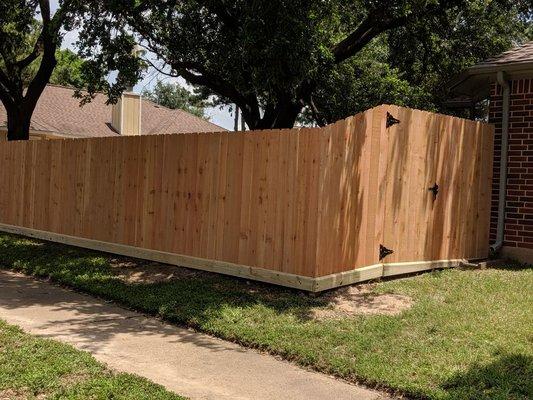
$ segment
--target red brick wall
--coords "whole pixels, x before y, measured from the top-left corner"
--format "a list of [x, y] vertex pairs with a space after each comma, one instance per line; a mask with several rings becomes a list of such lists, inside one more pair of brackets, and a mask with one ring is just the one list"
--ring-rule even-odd
[[[505, 220], [504, 246], [526, 248], [533, 249], [533, 79], [512, 80], [511, 87], [509, 127], [508, 168]], [[494, 171], [491, 216], [491, 228], [490, 235], [491, 243], [494, 243], [496, 237], [499, 179], [501, 156], [502, 88], [498, 85], [492, 85], [489, 112], [489, 122], [494, 123], [496, 127], [495, 135]]]

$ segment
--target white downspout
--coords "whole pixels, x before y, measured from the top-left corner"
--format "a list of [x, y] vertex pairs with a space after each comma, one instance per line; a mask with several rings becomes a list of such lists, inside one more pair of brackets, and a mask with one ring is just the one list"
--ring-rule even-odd
[[490, 248], [492, 253], [495, 254], [500, 250], [503, 245], [504, 239], [505, 209], [507, 182], [508, 143], [509, 114], [510, 96], [510, 85], [506, 78], [504, 70], [497, 73], [497, 83], [503, 88], [502, 111], [502, 131], [501, 150], [500, 165], [499, 184], [498, 209], [497, 230], [495, 243]]

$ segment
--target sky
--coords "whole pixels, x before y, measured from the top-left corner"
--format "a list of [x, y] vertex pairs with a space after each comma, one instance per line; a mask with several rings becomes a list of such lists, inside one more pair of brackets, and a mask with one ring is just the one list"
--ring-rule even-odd
[[[160, 73], [154, 69], [152, 67], [146, 71], [142, 80], [134, 87], [134, 91], [139, 93], [146, 89], [152, 89], [158, 80], [163, 80], [166, 82], [171, 82], [178, 83], [183, 86], [187, 86], [186, 82], [181, 78], [175, 78], [169, 77]], [[229, 111], [228, 107], [222, 108], [224, 109], [209, 107], [211, 108], [206, 109], [206, 113], [210, 120], [212, 122], [227, 129], [233, 130], [234, 125], [234, 116]], [[75, 43], [76, 43], [78, 36], [78, 31], [70, 31], [65, 33], [62, 45], [62, 48], [67, 48], [76, 51]], [[58, 0], [51, 0], [50, 2], [52, 11], [55, 12], [58, 6]], [[155, 56], [148, 55], [148, 58], [152, 57], [151, 61], [156, 62]]]

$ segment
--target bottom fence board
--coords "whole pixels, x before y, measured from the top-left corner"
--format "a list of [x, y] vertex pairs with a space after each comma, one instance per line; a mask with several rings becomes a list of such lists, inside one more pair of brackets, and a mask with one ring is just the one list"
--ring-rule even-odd
[[0, 224], [0, 231], [83, 248], [136, 258], [143, 259], [167, 264], [223, 274], [241, 278], [264, 282], [312, 292], [318, 292], [369, 280], [424, 271], [445, 268], [456, 267], [471, 261], [463, 259], [376, 264], [342, 272], [319, 277], [309, 277], [221, 261], [200, 258], [131, 246], [89, 239], [5, 224]]

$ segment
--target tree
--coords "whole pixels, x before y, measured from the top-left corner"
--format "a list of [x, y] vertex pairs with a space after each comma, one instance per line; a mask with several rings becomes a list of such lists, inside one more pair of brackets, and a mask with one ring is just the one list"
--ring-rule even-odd
[[410, 85], [415, 85], [427, 94], [427, 107], [448, 113], [452, 111], [447, 108], [446, 103], [450, 95], [446, 84], [456, 75], [476, 63], [507, 50], [514, 45], [533, 39], [531, 29], [533, 14], [533, 3], [529, 0], [517, 0], [513, 1], [501, 0], [468, 0], [458, 9], [449, 9], [440, 14], [398, 29], [388, 35], [388, 62], [390, 66], [399, 70]]
[[[38, 100], [50, 78], [56, 63], [56, 53], [61, 41], [60, 29], [66, 24], [70, 2], [65, 0], [56, 13], [52, 15], [49, 1], [45, 0], [36, 1], [32, 0], [5, 0], [0, 3], [0, 98], [6, 110], [8, 130], [8, 140], [28, 139], [31, 117]], [[33, 77], [28, 77], [28, 71], [37, 59], [41, 59]], [[21, 48], [30, 50], [21, 54]], [[29, 83], [25, 87], [24, 82]], [[40, 22], [36, 19], [41, 18]]]
[[50, 83], [77, 88], [81, 88], [86, 87], [87, 83], [83, 74], [84, 60], [71, 50], [67, 49], [63, 49], [56, 52], [57, 63], [50, 78]]
[[[349, 93], [348, 97], [354, 99], [359, 96], [352, 91], [366, 89], [363, 80], [353, 86], [344, 81], [364, 74], [381, 83], [378, 90], [385, 91], [400, 84], [399, 95], [420, 100], [414, 81], [407, 73], [408, 63], [394, 62], [401, 44], [399, 38], [426, 27], [428, 41], [435, 38], [445, 43], [447, 36], [464, 23], [472, 23], [471, 19], [463, 18], [466, 9], [472, 17], [476, 8], [480, 11], [492, 7], [503, 15], [516, 9], [517, 4], [527, 4], [529, 0], [331, 0], [327, 1], [287, 0], [254, 1], [194, 0], [172, 1], [141, 0], [107, 1], [105, 7], [93, 6], [100, 18], [87, 19], [82, 49], [87, 55], [113, 41], [111, 26], [135, 32], [138, 40], [171, 68], [171, 75], [183, 77], [190, 83], [201, 87], [205, 97], [216, 95], [221, 104], [237, 104], [250, 129], [291, 127], [304, 109], [316, 121], [322, 124], [329, 120], [328, 115], [340, 115], [327, 100], [326, 88], [344, 87]], [[374, 40], [385, 37], [388, 57], [382, 64], [386, 70], [384, 75], [378, 75], [378, 64], [371, 65], [362, 58], [355, 60]], [[420, 40], [413, 40], [403, 44], [413, 55], [418, 56]], [[369, 65], [374, 68], [374, 75], [368, 75], [365, 68]], [[330, 110], [321, 110], [317, 103], [330, 106]]]
[[[419, 87], [410, 83], [403, 75], [399, 69], [390, 66], [388, 60], [388, 45], [385, 37], [381, 37], [358, 54], [333, 68], [330, 73], [319, 78], [313, 97], [315, 106], [320, 112], [319, 116], [324, 122], [331, 123], [336, 121], [381, 104], [393, 104], [418, 108], [432, 108], [430, 95]], [[317, 117], [310, 108], [305, 108], [299, 121], [308, 124], [315, 123]]]
[[[49, 79], [49, 83], [53, 84], [78, 88], [84, 88], [87, 84], [83, 75], [84, 60], [71, 50], [67, 49], [61, 49], [56, 51], [56, 65]], [[28, 87], [36, 73], [40, 64], [40, 58], [38, 58], [24, 71], [23, 78], [23, 83], [24, 87]]]
[[[0, 99], [7, 112], [8, 140], [28, 140], [31, 118], [38, 100], [52, 76], [58, 60], [76, 62], [69, 53], [58, 52], [64, 32], [79, 27], [78, 23], [83, 20], [82, 16], [92, 12], [90, 2], [78, 0], [61, 0], [56, 11], [52, 14], [49, 0], [1, 0], [0, 5]], [[120, 73], [114, 84], [112, 93], [121, 92], [137, 80], [141, 70], [141, 64], [132, 52], [134, 45], [131, 35], [118, 31], [115, 35], [113, 44], [121, 46], [121, 56], [114, 61], [130, 66], [135, 69], [135, 73], [128, 74], [127, 68], [123, 67], [126, 75]], [[92, 59], [91, 62], [84, 62], [80, 67], [85, 81], [94, 95], [95, 90], [104, 85], [107, 77], [99, 73], [95, 75], [95, 63]], [[54, 79], [74, 84], [79, 84], [79, 77], [65, 77], [65, 70], [58, 69]], [[113, 61], [107, 60], [107, 67], [113, 66]], [[102, 50], [99, 55], [104, 58], [107, 53]], [[114, 47], [110, 45], [107, 49], [114, 52]], [[72, 65], [68, 68], [68, 73], [72, 72]], [[91, 100], [89, 95], [84, 101]], [[98, 75], [99, 79], [94, 78]]]
[[174, 83], [165, 83], [161, 81], [158, 81], [153, 89], [143, 91], [142, 95], [148, 99], [156, 103], [171, 109], [181, 109], [201, 118], [205, 118], [205, 107], [207, 106], [206, 101], [202, 100], [199, 96], [192, 93], [186, 88]]
[[[382, 103], [389, 103], [447, 113], [457, 113], [461, 111], [448, 108], [447, 104], [450, 94], [446, 85], [454, 76], [473, 64], [494, 55], [501, 53], [517, 43], [533, 39], [531, 35], [531, 5], [518, 1], [514, 3], [503, 1], [470, 0], [464, 3], [460, 9], [451, 8], [440, 14], [414, 21], [408, 25], [382, 34], [354, 57], [334, 67], [331, 72], [321, 77], [314, 94], [314, 102], [327, 122], [333, 122]], [[307, 109], [304, 115], [304, 122], [314, 122], [313, 115]]]

